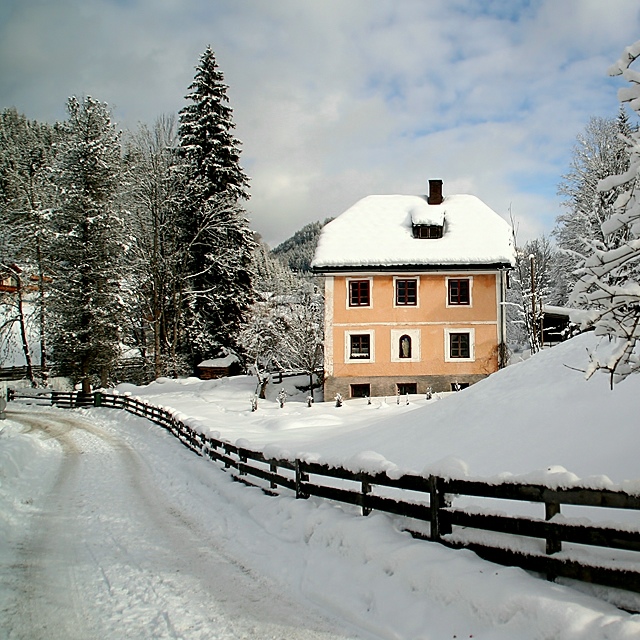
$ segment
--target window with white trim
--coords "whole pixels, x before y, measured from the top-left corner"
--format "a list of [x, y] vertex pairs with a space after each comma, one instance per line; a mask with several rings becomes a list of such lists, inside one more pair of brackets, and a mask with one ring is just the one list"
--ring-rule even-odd
[[345, 332], [345, 362], [349, 362], [353, 363], [360, 362], [374, 362], [374, 331], [360, 331], [354, 330]]
[[417, 306], [418, 302], [418, 278], [394, 278], [395, 286], [395, 306]]
[[371, 279], [353, 279], [347, 281], [348, 291], [348, 307], [371, 307]]
[[471, 306], [472, 302], [472, 278], [447, 278], [447, 307], [456, 306]]
[[450, 362], [456, 362], [465, 361], [470, 362], [475, 360], [475, 329], [445, 329], [445, 361]]

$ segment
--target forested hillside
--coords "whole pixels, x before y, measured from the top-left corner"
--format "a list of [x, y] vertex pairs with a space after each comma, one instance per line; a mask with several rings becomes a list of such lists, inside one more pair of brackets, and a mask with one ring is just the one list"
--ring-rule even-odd
[[297, 272], [306, 273], [310, 271], [310, 264], [312, 260], [318, 240], [321, 229], [334, 218], [326, 218], [323, 223], [318, 221], [306, 225], [291, 237], [283, 242], [272, 250], [272, 254], [292, 270]]

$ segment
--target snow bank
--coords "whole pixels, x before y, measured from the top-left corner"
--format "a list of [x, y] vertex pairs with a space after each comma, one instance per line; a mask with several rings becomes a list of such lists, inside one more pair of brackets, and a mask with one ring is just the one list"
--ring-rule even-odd
[[[409, 405], [387, 402], [385, 398], [374, 398], [370, 405], [363, 399], [348, 400], [338, 409], [330, 402], [316, 403], [310, 408], [295, 399], [295, 379], [286, 380], [291, 397], [281, 410], [273, 400], [281, 385], [269, 385], [270, 400], [259, 402], [257, 412], [250, 411], [250, 399], [255, 388], [255, 379], [247, 376], [204, 382], [199, 380], [165, 381], [142, 387], [126, 387], [152, 403], [166, 405], [198, 420], [200, 430], [218, 432], [231, 443], [240, 438], [257, 450], [269, 445], [272, 452], [312, 453], [328, 464], [339, 465], [371, 451], [366, 467], [370, 471], [384, 470], [390, 465], [421, 474], [437, 473], [446, 477], [480, 478], [489, 481], [539, 482], [556, 487], [580, 484], [594, 488], [622, 488], [632, 492], [640, 487], [640, 471], [637, 464], [637, 452], [640, 448], [640, 431], [637, 427], [637, 399], [640, 394], [640, 376], [633, 376], [610, 391], [607, 375], [597, 375], [585, 382], [583, 372], [588, 362], [587, 349], [594, 345], [595, 336], [584, 334], [500, 371], [457, 394], [447, 394], [429, 401], [420, 396], [411, 396]], [[374, 453], [383, 464], [373, 464]]]

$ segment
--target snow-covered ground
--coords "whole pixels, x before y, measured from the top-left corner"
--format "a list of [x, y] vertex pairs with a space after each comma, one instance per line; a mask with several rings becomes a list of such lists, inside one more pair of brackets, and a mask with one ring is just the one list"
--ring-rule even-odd
[[[100, 409], [73, 411], [34, 409], [12, 405], [10, 414], [0, 434], [0, 632], [9, 638], [368, 638], [437, 640], [450, 638], [603, 640], [640, 638], [640, 616], [625, 613], [593, 595], [565, 585], [549, 583], [520, 570], [488, 564], [467, 551], [456, 551], [409, 537], [394, 517], [374, 513], [365, 519], [354, 510], [314, 499], [298, 500], [288, 496], [271, 497], [231, 481], [217, 466], [191, 453], [160, 428], [119, 411]], [[637, 414], [640, 376], [630, 378], [611, 392], [603, 375], [586, 382], [572, 367], [583, 367], [591, 336], [582, 336], [505, 370], [464, 391], [429, 401], [415, 397], [396, 403], [396, 398], [347, 401], [341, 408], [328, 401], [307, 408], [303, 394], [292, 395], [282, 410], [274, 400], [281, 386], [274, 386], [254, 414], [249, 409], [256, 382], [250, 376], [218, 381], [159, 381], [143, 388], [120, 388], [183, 413], [200, 430], [218, 432], [222, 438], [275, 452], [303, 453], [329, 461], [489, 478], [511, 477], [562, 484], [573, 482], [638, 489], [639, 485]]]

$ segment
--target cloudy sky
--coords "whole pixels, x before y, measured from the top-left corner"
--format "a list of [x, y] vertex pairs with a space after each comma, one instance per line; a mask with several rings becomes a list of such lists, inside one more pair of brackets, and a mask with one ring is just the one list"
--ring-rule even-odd
[[640, 38], [640, 3], [636, 0], [1, 0], [0, 5], [0, 108], [13, 106], [33, 120], [64, 120], [67, 97], [89, 95], [110, 104], [119, 126], [130, 129], [180, 109], [201, 54], [210, 43], [227, 82], [238, 137], [243, 143], [242, 163], [252, 184], [248, 211], [253, 226], [273, 247], [306, 223], [339, 214], [364, 195], [376, 193], [425, 193], [430, 177], [444, 180], [444, 194], [474, 193], [507, 219], [510, 208], [519, 225], [519, 240], [550, 232], [560, 208], [556, 186], [567, 169], [575, 139], [592, 116], [615, 116], [618, 110], [617, 91], [624, 83], [605, 73], [627, 45]]

